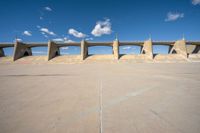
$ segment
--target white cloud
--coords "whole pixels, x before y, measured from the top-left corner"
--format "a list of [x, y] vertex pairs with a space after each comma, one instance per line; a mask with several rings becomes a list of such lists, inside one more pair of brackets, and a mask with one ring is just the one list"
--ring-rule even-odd
[[58, 42], [62, 42], [66, 43], [75, 42], [65, 37], [63, 38], [57, 38], [53, 39], [53, 41]]
[[61, 52], [63, 51], [59, 52], [63, 55], [69, 55], [71, 53], [65, 52]]
[[53, 31], [49, 31], [49, 29], [45, 28], [41, 28], [40, 30], [42, 34], [46, 34], [54, 36], [56, 35]]
[[68, 33], [78, 38], [85, 38], [87, 35], [77, 31], [77, 30], [71, 28], [71, 29], [68, 30]]
[[25, 31], [24, 30], [23, 35], [29, 36], [32, 36], [31, 32], [29, 31]]
[[91, 37], [89, 38], [84, 39], [87, 41], [92, 40], [94, 39]]
[[43, 36], [46, 38], [48, 38], [48, 36], [46, 35]]
[[112, 30], [111, 31], [111, 26], [110, 19], [105, 19], [105, 21], [98, 21], [95, 26], [91, 33], [93, 35], [97, 37], [99, 37], [103, 35], [104, 34], [111, 34]]
[[56, 38], [54, 39], [53, 40], [53, 41], [58, 42], [64, 42], [64, 39], [62, 38]]
[[68, 39], [70, 40], [63, 41], [67, 43], [75, 42], [75, 41]]
[[32, 51], [33, 54], [47, 54], [47, 51]]
[[66, 50], [70, 48], [68, 47], [61, 47], [62, 50]]
[[47, 6], [48, 7], [44, 7], [45, 10], [48, 11], [52, 11], [52, 9], [51, 8]]
[[166, 22], [171, 21], [175, 21], [176, 20], [184, 17], [184, 14], [182, 13], [174, 13], [170, 12], [167, 14], [167, 18], [165, 20]]
[[40, 20], [43, 20], [43, 17], [40, 16]]
[[13, 41], [16, 42], [17, 41], [18, 42], [22, 42], [23, 40], [19, 38], [17, 38]]
[[200, 0], [192, 0], [192, 4], [194, 5], [198, 5], [199, 4], [200, 6]]
[[127, 46], [125, 47], [121, 48], [124, 50], [132, 49], [131, 48], [131, 46]]

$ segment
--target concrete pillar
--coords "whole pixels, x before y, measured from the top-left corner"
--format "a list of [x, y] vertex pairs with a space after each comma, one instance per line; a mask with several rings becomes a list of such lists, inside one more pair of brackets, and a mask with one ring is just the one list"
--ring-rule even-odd
[[176, 41], [173, 45], [172, 50], [171, 48], [170, 54], [173, 54], [171, 53], [176, 52], [176, 54], [182, 55], [183, 57], [187, 58], [187, 52], [186, 45], [186, 41], [184, 40], [180, 40]]
[[118, 60], [119, 58], [119, 41], [117, 40], [116, 39], [113, 43], [113, 50], [114, 58]]
[[14, 50], [13, 61], [17, 60], [18, 59], [23, 57], [24, 56], [28, 56], [32, 55], [31, 48], [28, 47], [28, 45], [26, 45], [21, 42], [19, 42], [17, 41], [14, 45]]
[[0, 48], [0, 57], [1, 57], [5, 56], [3, 48]]
[[60, 55], [59, 47], [56, 45], [57, 44], [52, 41], [49, 41], [48, 44], [48, 60], [47, 58], [48, 61], [57, 56]]
[[147, 58], [152, 59], [153, 59], [152, 45], [152, 41], [150, 40], [148, 40], [144, 42], [143, 47], [141, 53], [146, 55]]
[[88, 50], [87, 43], [85, 40], [82, 40], [81, 43], [81, 58], [83, 61], [86, 57], [87, 59], [88, 54]]

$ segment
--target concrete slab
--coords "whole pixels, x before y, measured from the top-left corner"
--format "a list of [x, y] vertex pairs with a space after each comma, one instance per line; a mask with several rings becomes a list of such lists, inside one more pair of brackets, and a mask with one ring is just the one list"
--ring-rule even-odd
[[33, 133], [44, 132], [53, 133], [57, 132], [62, 133], [77, 133], [81, 132], [90, 133], [97, 133], [100, 129], [100, 119], [99, 115], [100, 103], [99, 99], [100, 93], [100, 89], [102, 89], [102, 96], [103, 110], [102, 121], [103, 133], [109, 133], [113, 132], [118, 133], [128, 132], [137, 133], [188, 133], [199, 133], [200, 129], [199, 125], [200, 123], [200, 82], [200, 63], [129, 63], [125, 62], [111, 63], [92, 63], [88, 62], [83, 64], [0, 64], [0, 129], [0, 133]]

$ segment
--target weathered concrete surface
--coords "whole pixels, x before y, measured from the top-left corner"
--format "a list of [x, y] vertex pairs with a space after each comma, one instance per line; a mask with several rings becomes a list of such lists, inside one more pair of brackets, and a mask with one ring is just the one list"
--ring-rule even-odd
[[146, 58], [149, 59], [153, 59], [152, 45], [152, 41], [150, 40], [148, 40], [144, 42], [143, 47], [141, 53], [144, 54], [145, 54]]
[[113, 54], [115, 59], [118, 60], [119, 58], [119, 41], [117, 40], [116, 39], [113, 43]]
[[47, 59], [48, 61], [57, 56], [60, 55], [59, 47], [56, 45], [57, 44], [51, 41], [49, 41], [48, 44], [48, 58]]
[[14, 50], [13, 61], [14, 61], [25, 56], [27, 56], [30, 55], [28, 56], [32, 55], [31, 48], [30, 48], [26, 45], [20, 42], [16, 42], [14, 46]]
[[0, 133], [36, 133], [40, 132], [45, 133], [78, 133], [82, 132], [89, 133], [99, 133], [99, 99], [100, 89], [102, 89], [103, 105], [103, 133], [122, 133], [126, 132], [137, 133], [200, 133], [200, 125], [200, 83], [200, 63], [147, 63], [100, 63], [91, 63], [67, 65], [59, 64], [28, 65], [12, 64], [8, 65], [0, 64], [0, 71]]
[[170, 54], [174, 53], [172, 52], [175, 51], [177, 55], [181, 55], [185, 58], [187, 58], [187, 53], [186, 44], [185, 40], [179, 40], [175, 42], [171, 50]]
[[87, 43], [85, 40], [82, 40], [81, 43], [81, 58], [83, 61], [86, 57], [87, 59], [88, 54], [88, 50]]

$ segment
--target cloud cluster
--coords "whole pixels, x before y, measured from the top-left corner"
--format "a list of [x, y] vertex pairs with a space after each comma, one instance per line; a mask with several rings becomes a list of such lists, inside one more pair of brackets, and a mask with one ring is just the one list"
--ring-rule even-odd
[[131, 46], [127, 46], [122, 48], [123, 50], [127, 50], [131, 49]]
[[84, 38], [88, 35], [81, 33], [83, 32], [78, 32], [78, 31], [72, 28], [68, 30], [69, 31], [67, 32], [75, 37], [80, 38]]
[[54, 36], [56, 35], [53, 31], [49, 31], [49, 29], [45, 28], [40, 28], [41, 33], [44, 35], [46, 34]]
[[13, 41], [16, 42], [22, 42], [23, 40], [19, 38], [17, 38]]
[[170, 12], [167, 14], [167, 18], [165, 20], [166, 22], [171, 21], [175, 21], [176, 20], [184, 17], [184, 13], [174, 13]]
[[200, 0], [192, 0], [192, 4], [194, 5], [198, 5], [199, 4], [200, 6]]
[[98, 21], [95, 26], [91, 33], [93, 35], [96, 37], [99, 37], [105, 34], [111, 34], [112, 30], [111, 31], [111, 26], [110, 19], [105, 19], [105, 21]]
[[47, 51], [32, 51], [32, 54], [47, 54]]
[[89, 38], [84, 39], [87, 41], [93, 40], [93, 38], [91, 37]]
[[52, 11], [52, 9], [51, 8], [47, 6], [48, 7], [44, 7], [45, 10], [48, 11]]
[[51, 39], [55, 42], [66, 42], [64, 43], [75, 42], [65, 37], [63, 38], [59, 38]]
[[30, 36], [32, 36], [31, 32], [26, 30], [26, 31], [23, 32], [23, 35]]

